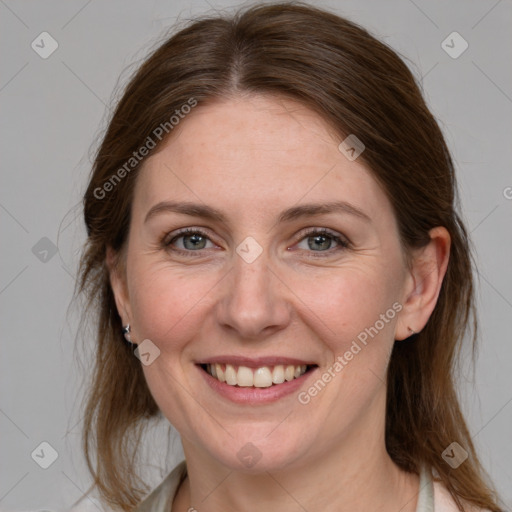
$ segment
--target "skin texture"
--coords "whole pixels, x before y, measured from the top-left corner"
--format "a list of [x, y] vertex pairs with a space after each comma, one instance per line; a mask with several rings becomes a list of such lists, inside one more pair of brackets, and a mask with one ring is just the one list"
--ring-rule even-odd
[[[386, 369], [393, 343], [422, 330], [434, 308], [448, 261], [450, 236], [442, 226], [431, 230], [431, 244], [416, 253], [412, 268], [407, 268], [398, 235], [396, 220], [386, 195], [359, 158], [350, 162], [337, 148], [341, 141], [317, 114], [290, 100], [266, 96], [243, 96], [198, 107], [179, 124], [161, 150], [146, 160], [136, 183], [124, 270], [115, 270], [112, 250], [108, 254], [112, 285], [123, 324], [130, 323], [134, 342], [150, 339], [160, 350], [160, 357], [143, 368], [150, 390], [163, 413], [181, 434], [189, 473], [173, 504], [178, 511], [194, 507], [199, 511], [262, 510], [266, 506], [283, 511], [307, 510], [342, 511], [374, 510], [415, 511], [418, 477], [404, 473], [389, 459], [384, 442]], [[297, 401], [297, 392], [266, 405], [237, 405], [211, 391], [194, 362], [223, 354], [292, 357], [315, 362], [319, 367], [300, 390], [305, 390], [348, 349], [361, 331], [375, 324], [397, 302], [402, 308], [306, 406]], [[298, 205], [345, 200], [365, 212], [371, 222], [346, 213], [330, 213], [278, 223], [278, 215], [285, 209]], [[159, 213], [144, 223], [148, 210], [157, 203], [170, 200], [192, 202], [217, 208], [225, 215], [225, 223], [171, 212]], [[182, 237], [166, 248], [161, 243], [173, 239], [179, 229], [201, 227], [209, 236], [203, 249], [188, 249], [189, 256], [177, 254], [176, 250], [187, 251]], [[323, 227], [349, 241], [348, 249], [332, 241], [324, 251], [305, 230]], [[236, 253], [237, 246], [250, 235], [264, 250], [256, 260], [249, 264]], [[261, 452], [261, 458], [253, 468], [244, 467], [236, 453], [249, 442]]]

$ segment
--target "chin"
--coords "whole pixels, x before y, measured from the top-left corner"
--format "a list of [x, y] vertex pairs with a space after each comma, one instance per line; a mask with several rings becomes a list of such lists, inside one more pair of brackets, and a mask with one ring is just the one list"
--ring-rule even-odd
[[251, 429], [254, 435], [247, 435], [247, 431], [232, 436], [224, 436], [223, 443], [216, 443], [212, 446], [204, 446], [211, 456], [231, 470], [251, 474], [258, 474], [266, 471], [273, 472], [287, 469], [296, 464], [301, 466], [304, 462], [304, 456], [308, 452], [303, 433], [291, 434], [285, 431], [279, 434], [275, 432], [269, 435], [269, 430], [267, 425], [259, 432], [255, 429]]

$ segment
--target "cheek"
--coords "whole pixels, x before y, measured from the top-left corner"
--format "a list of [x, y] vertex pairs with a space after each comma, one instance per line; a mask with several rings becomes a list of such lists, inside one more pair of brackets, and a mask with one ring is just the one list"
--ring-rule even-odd
[[295, 279], [293, 285], [294, 292], [303, 304], [302, 308], [304, 316], [310, 319], [308, 323], [315, 323], [314, 329], [335, 354], [348, 350], [352, 341], [358, 338], [364, 342], [365, 332], [370, 340], [377, 337], [386, 339], [390, 337], [395, 322], [397, 305], [393, 306], [398, 296], [398, 278], [390, 271], [386, 273], [380, 268], [375, 268], [352, 265], [307, 277], [303, 274]]
[[341, 424], [346, 427], [362, 415], [386, 380], [386, 372], [390, 354], [394, 343], [394, 328], [397, 316], [402, 307], [396, 299], [398, 295], [398, 276], [393, 274], [391, 269], [386, 273], [376, 268], [369, 272], [369, 267], [354, 267], [346, 268], [333, 272], [329, 278], [314, 279], [315, 286], [306, 286], [306, 281], [301, 278], [302, 287], [298, 293], [307, 298], [306, 303], [313, 330], [317, 333], [322, 333], [322, 341], [331, 354], [332, 359], [319, 375], [319, 379], [324, 378], [325, 386], [321, 383], [305, 390], [301, 403], [312, 401], [316, 406], [323, 404], [317, 411], [332, 411], [337, 427], [332, 430], [337, 432]]
[[131, 298], [135, 330], [139, 339], [149, 339], [158, 347], [160, 354], [151, 364], [143, 367], [145, 378], [152, 395], [161, 410], [170, 422], [181, 432], [193, 432], [190, 427], [193, 418], [201, 417], [202, 409], [198, 401], [190, 399], [192, 387], [190, 382], [188, 349], [189, 345], [193, 346], [193, 341], [199, 339], [206, 312], [205, 307], [212, 290], [219, 277], [194, 275], [190, 272], [185, 275], [175, 269], [157, 264], [152, 267], [133, 269], [137, 277], [133, 284], [133, 294]]
[[134, 327], [139, 337], [152, 339], [161, 349], [166, 350], [179, 343], [190, 329], [197, 328], [197, 316], [201, 309], [201, 300], [207, 300], [209, 291], [214, 287], [216, 280], [212, 275], [197, 276], [190, 273], [184, 274], [174, 269], [158, 266], [135, 269], [133, 274], [137, 276], [132, 286], [133, 292], [130, 296], [134, 320]]

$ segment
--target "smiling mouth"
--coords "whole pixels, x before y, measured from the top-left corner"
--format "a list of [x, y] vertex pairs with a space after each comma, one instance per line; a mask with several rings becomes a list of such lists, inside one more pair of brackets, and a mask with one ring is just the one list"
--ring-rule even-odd
[[241, 365], [222, 364], [216, 363], [214, 364], [200, 364], [200, 367], [211, 376], [220, 382], [236, 387], [247, 387], [266, 388], [279, 385], [293, 380], [299, 378], [306, 373], [317, 367], [317, 365], [285, 365], [263, 366], [256, 368], [251, 368]]

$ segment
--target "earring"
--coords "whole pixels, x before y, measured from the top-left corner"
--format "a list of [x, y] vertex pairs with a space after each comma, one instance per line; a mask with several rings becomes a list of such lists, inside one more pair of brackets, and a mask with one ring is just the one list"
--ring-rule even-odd
[[131, 338], [131, 329], [130, 324], [125, 325], [127, 326], [123, 326], [122, 332], [123, 332], [124, 337], [128, 343], [133, 344], [134, 344]]
[[419, 334], [418, 333], [409, 327], [408, 326], [408, 330], [411, 332], [411, 336], [415, 334]]

